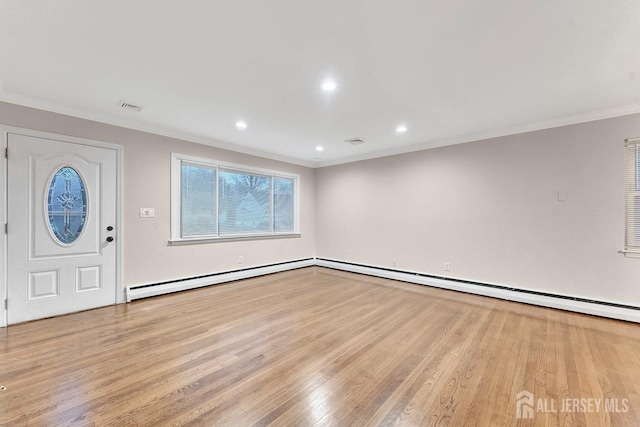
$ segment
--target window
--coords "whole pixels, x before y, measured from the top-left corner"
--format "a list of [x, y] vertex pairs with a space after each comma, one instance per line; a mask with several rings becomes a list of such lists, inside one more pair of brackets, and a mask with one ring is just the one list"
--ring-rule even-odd
[[625, 156], [625, 191], [626, 223], [625, 251], [629, 252], [640, 253], [640, 138], [626, 141]]
[[228, 238], [244, 238], [294, 234], [299, 234], [299, 176], [282, 172], [263, 170], [177, 154], [172, 154], [172, 242], [200, 240], [212, 240]]
[[81, 177], [75, 169], [66, 166], [59, 169], [54, 175], [49, 185], [47, 200], [47, 213], [49, 228], [59, 243], [65, 245], [69, 245], [75, 242], [81, 234], [85, 224], [87, 213], [87, 198], [84, 184]]

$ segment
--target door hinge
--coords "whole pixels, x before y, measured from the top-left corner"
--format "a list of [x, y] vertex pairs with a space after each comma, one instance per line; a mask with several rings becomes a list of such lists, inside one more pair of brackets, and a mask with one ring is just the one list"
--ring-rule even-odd
[[8, 234], [8, 223], [5, 223], [5, 234]]
[[4, 302], [4, 306], [6, 311], [8, 308], [8, 299], [5, 299]]
[[5, 148], [5, 158], [8, 159], [8, 148]]

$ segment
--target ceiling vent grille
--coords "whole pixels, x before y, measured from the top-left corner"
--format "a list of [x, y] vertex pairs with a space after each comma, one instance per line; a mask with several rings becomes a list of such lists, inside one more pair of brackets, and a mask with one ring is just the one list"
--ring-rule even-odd
[[123, 101], [119, 103], [120, 107], [131, 111], [138, 112], [142, 110], [142, 107]]
[[357, 145], [364, 144], [366, 141], [361, 138], [355, 137], [357, 138], [353, 138], [347, 139], [344, 141], [352, 145]]

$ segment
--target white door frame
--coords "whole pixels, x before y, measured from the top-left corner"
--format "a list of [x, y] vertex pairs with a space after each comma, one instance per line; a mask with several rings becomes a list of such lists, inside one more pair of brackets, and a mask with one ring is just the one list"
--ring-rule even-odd
[[0, 164], [0, 259], [0, 295], [2, 299], [0, 303], [0, 327], [7, 327], [7, 311], [4, 306], [8, 296], [7, 275], [7, 235], [4, 228], [7, 220], [8, 161], [4, 155], [8, 145], [8, 134], [16, 134], [90, 146], [111, 149], [116, 151], [116, 222], [115, 226], [116, 236], [116, 304], [125, 303], [125, 297], [123, 285], [123, 211], [122, 207], [123, 189], [123, 149], [122, 145], [62, 135], [8, 126], [0, 125], [0, 133], [2, 148], [2, 160]]

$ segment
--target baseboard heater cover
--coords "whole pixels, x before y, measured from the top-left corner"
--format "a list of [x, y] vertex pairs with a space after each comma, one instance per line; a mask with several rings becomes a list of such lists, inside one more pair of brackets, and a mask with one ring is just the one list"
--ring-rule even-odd
[[250, 278], [295, 269], [307, 267], [315, 265], [315, 258], [309, 258], [307, 259], [297, 260], [260, 266], [222, 272], [194, 277], [162, 282], [137, 285], [126, 287], [126, 301], [130, 302], [137, 299], [145, 298], [202, 287]]
[[316, 258], [315, 265], [340, 270], [412, 283], [480, 295], [506, 300], [575, 312], [622, 320], [640, 323], [640, 307], [586, 299], [513, 288], [500, 285], [490, 284], [433, 276], [420, 273], [398, 270], [328, 259]]
[[126, 301], [130, 302], [134, 300], [244, 279], [295, 269], [313, 266], [317, 266], [434, 287], [534, 305], [640, 323], [640, 307], [539, 292], [514, 288], [495, 284], [491, 284], [434, 276], [421, 273], [373, 266], [323, 258], [310, 258], [241, 269], [170, 281], [130, 286], [126, 287]]

